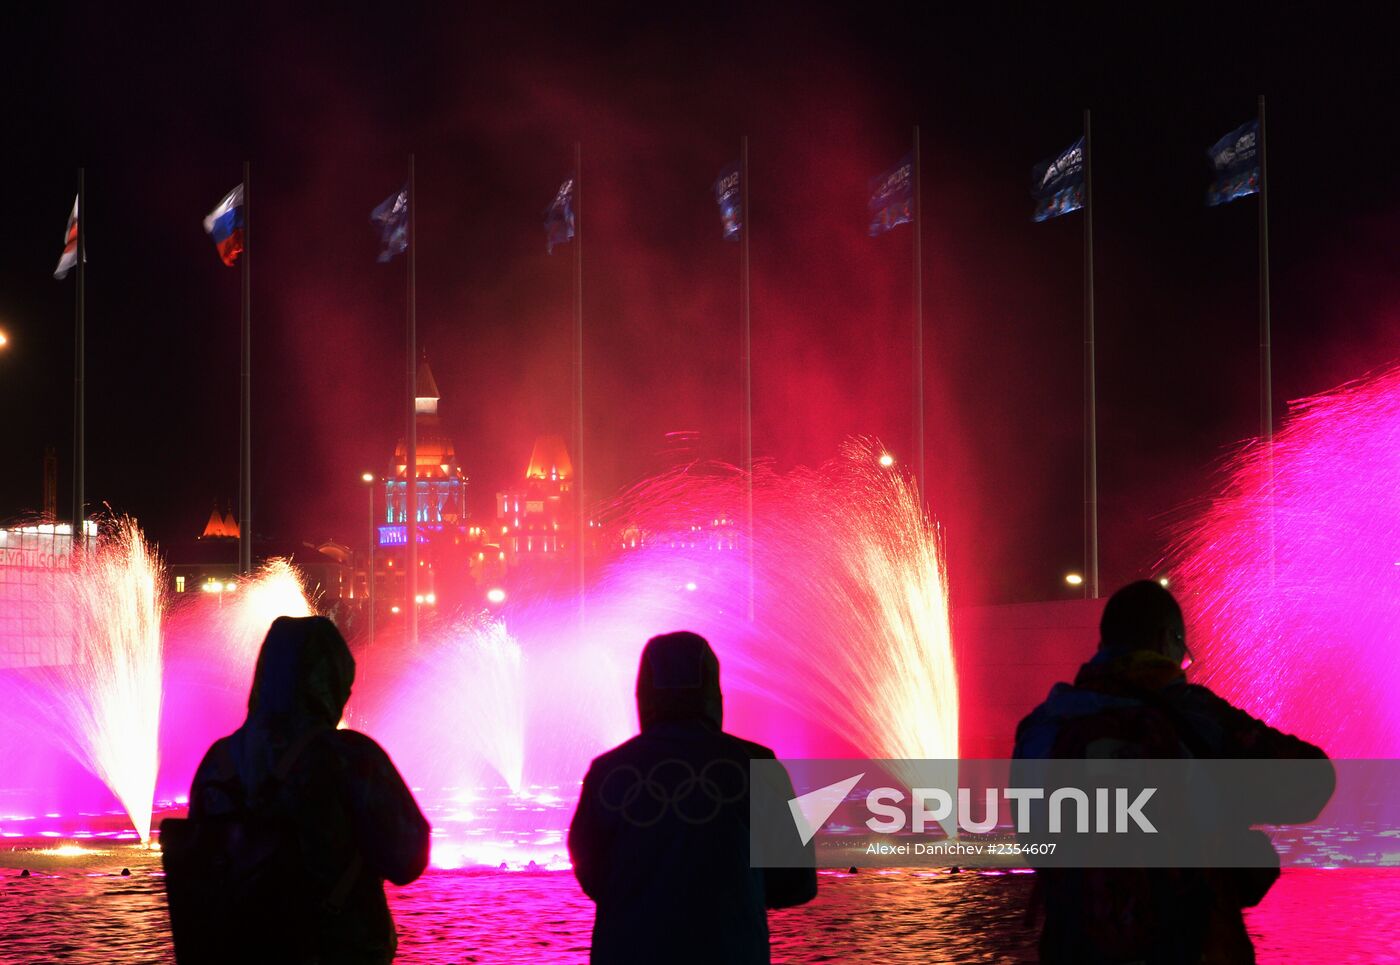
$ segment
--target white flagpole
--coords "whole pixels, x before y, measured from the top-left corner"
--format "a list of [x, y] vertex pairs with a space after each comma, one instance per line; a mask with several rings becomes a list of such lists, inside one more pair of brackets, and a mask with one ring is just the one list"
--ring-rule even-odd
[[1097, 599], [1100, 595], [1096, 419], [1095, 324], [1093, 233], [1092, 151], [1090, 111], [1086, 108], [1083, 113], [1084, 135], [1084, 171], [1085, 193], [1084, 216], [1084, 363], [1085, 393], [1085, 512], [1086, 597]]

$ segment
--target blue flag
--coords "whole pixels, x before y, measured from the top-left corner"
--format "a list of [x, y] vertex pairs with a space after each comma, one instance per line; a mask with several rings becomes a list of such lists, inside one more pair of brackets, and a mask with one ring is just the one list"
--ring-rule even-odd
[[544, 220], [544, 228], [546, 233], [547, 253], [552, 253], [554, 246], [572, 241], [575, 234], [575, 215], [573, 209], [574, 178], [572, 176], [562, 183], [554, 199], [545, 211]]
[[723, 237], [725, 241], [737, 241], [743, 229], [742, 191], [740, 167], [737, 161], [723, 168], [713, 186], [722, 221]]
[[390, 261], [393, 257], [407, 250], [408, 244], [409, 212], [409, 190], [406, 184], [401, 190], [390, 196], [374, 209], [370, 216], [371, 222], [379, 226], [381, 239], [381, 251], [377, 260], [382, 263]]
[[869, 180], [870, 199], [868, 203], [869, 215], [869, 235], [875, 238], [901, 224], [913, 221], [913, 162], [912, 153], [905, 155], [896, 166]]
[[1084, 140], [1082, 136], [1068, 148], [1056, 157], [1042, 161], [1033, 167], [1033, 180], [1031, 192], [1036, 202], [1033, 220], [1040, 222], [1081, 209], [1084, 205], [1085, 176]]
[[1246, 123], [1223, 137], [1209, 149], [1208, 154], [1215, 169], [1216, 176], [1208, 191], [1207, 204], [1211, 206], [1223, 204], [1258, 192], [1260, 179], [1259, 124], [1257, 119]]

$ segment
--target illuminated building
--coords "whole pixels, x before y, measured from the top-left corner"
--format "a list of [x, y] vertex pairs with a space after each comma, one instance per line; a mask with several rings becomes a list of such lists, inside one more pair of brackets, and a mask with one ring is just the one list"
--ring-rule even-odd
[[504, 564], [506, 573], [519, 578], [530, 574], [549, 575], [573, 559], [575, 520], [575, 482], [573, 465], [564, 440], [559, 435], [542, 435], [535, 440], [521, 485], [496, 494], [496, 515], [499, 543], [498, 559]]
[[573, 514], [573, 466], [563, 439], [555, 434], [536, 438], [524, 476], [524, 486], [497, 494], [496, 515], [501, 524], [504, 545], [508, 547], [508, 561], [519, 562], [521, 553], [559, 558], [560, 550], [572, 548]]
[[[57, 575], [68, 570], [72, 559], [72, 528], [70, 524], [46, 522], [0, 528], [0, 670], [23, 667], [50, 666], [72, 663], [71, 642], [57, 635], [51, 617], [53, 581]], [[83, 526], [88, 540], [93, 541], [97, 538], [97, 523], [88, 519]]]
[[[417, 584], [418, 606], [427, 607], [456, 603], [469, 593], [475, 580], [472, 564], [484, 539], [479, 528], [471, 526], [467, 500], [467, 477], [461, 469], [453, 443], [442, 428], [438, 412], [441, 395], [426, 359], [418, 365], [415, 396], [416, 460], [412, 480], [415, 487], [419, 573]], [[378, 550], [375, 568], [375, 616], [393, 619], [406, 605], [407, 518], [406, 507], [410, 476], [407, 465], [407, 441], [401, 438], [396, 446], [390, 472], [382, 479], [381, 503], [375, 535]]]
[[[239, 582], [238, 557], [239, 527], [231, 508], [221, 514], [216, 502], [200, 535], [193, 540], [172, 542], [167, 549], [167, 567], [171, 589], [177, 594], [198, 592], [223, 594], [237, 592]], [[255, 536], [252, 555], [255, 568], [270, 559], [279, 558], [291, 561], [301, 575], [308, 593], [319, 606], [328, 608], [353, 596], [350, 548], [331, 541], [320, 543], [269, 540]]]

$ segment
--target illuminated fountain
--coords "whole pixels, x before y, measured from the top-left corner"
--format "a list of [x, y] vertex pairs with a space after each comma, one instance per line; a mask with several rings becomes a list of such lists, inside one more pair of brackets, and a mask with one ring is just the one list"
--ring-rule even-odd
[[[609, 602], [625, 615], [642, 599], [652, 606], [628, 627], [632, 640], [687, 625], [710, 636], [724, 664], [726, 684], [741, 700], [761, 697], [781, 705], [790, 723], [773, 725], [763, 735], [781, 750], [822, 751], [821, 743], [804, 743], [802, 735], [824, 730], [828, 749], [895, 758], [955, 758], [958, 744], [957, 684], [951, 648], [945, 568], [938, 534], [921, 509], [907, 478], [880, 463], [878, 447], [850, 442], [839, 457], [814, 471], [800, 470], [784, 475], [761, 470], [754, 479], [753, 620], [748, 619], [748, 572], [743, 527], [733, 509], [744, 505], [745, 482], [741, 474], [677, 472], [643, 484], [620, 504], [629, 525], [652, 535], [647, 545], [621, 558], [608, 578]], [[732, 534], [733, 552], [711, 552], [701, 547], [715, 522]]]
[[[425, 804], [447, 823], [490, 825], [487, 841], [499, 845], [502, 832], [521, 832], [544, 858], [563, 849], [558, 840], [590, 758], [637, 731], [633, 687], [641, 647], [654, 634], [685, 628], [708, 637], [721, 660], [727, 728], [791, 756], [956, 757], [958, 698], [950, 644], [945, 575], [939, 540], [906, 479], [878, 462], [878, 449], [854, 443], [817, 471], [761, 472], [754, 479], [754, 617], [749, 619], [749, 557], [742, 511], [746, 497], [746, 477], [729, 467], [694, 467], [655, 478], [627, 493], [602, 515], [612, 547], [589, 589], [582, 615], [572, 594], [509, 600], [502, 614], [426, 635], [426, 643], [372, 706], [366, 727], [390, 752]], [[435, 864], [500, 857], [500, 848], [435, 842]], [[495, 784], [514, 793], [515, 804], [482, 813], [481, 787]]]
[[188, 792], [196, 767], [213, 740], [229, 734], [243, 722], [259, 649], [272, 621], [279, 616], [307, 617], [314, 612], [297, 572], [285, 559], [272, 559], [229, 589], [221, 584], [218, 592], [193, 592], [178, 596], [165, 620], [165, 707], [161, 727], [161, 770], [157, 793], [161, 800], [175, 800]]
[[1279, 727], [1317, 742], [1334, 757], [1400, 757], [1400, 662], [1394, 650], [1400, 613], [1400, 370], [1399, 366], [1294, 404], [1270, 454], [1259, 444], [1244, 448], [1227, 463], [1222, 491], [1178, 539], [1172, 570], [1192, 627], [1192, 644], [1198, 658], [1197, 677], [1225, 697]]
[[[562, 831], [589, 759], [636, 731], [633, 685], [641, 647], [651, 635], [685, 627], [708, 636], [723, 663], [727, 728], [794, 756], [953, 757], [957, 748], [957, 694], [949, 637], [945, 578], [939, 540], [906, 480], [868, 445], [856, 444], [816, 471], [758, 472], [753, 482], [755, 533], [752, 580], [744, 515], [747, 479], [731, 467], [694, 467], [652, 479], [619, 498], [603, 515], [606, 546], [581, 609], [571, 587], [553, 594], [517, 592], [494, 614], [467, 614], [425, 629], [418, 652], [374, 651], [362, 658], [347, 719], [386, 747], [445, 836], [435, 839], [435, 863], [553, 861], [562, 850]], [[312, 613], [296, 572], [281, 560], [219, 593], [188, 593], [166, 614], [158, 569], [134, 525], [125, 522], [67, 579], [55, 583], [52, 611], [76, 622], [55, 630], [81, 642], [80, 658], [53, 672], [51, 685], [27, 688], [28, 718], [63, 732], [66, 746], [118, 795], [143, 841], [149, 835], [152, 799], [180, 801], [208, 744], [241, 724], [260, 642], [274, 617]]]
[[162, 702], [161, 624], [165, 603], [155, 559], [133, 521], [116, 520], [110, 532], [77, 555], [71, 567], [58, 570], [36, 585], [30, 618], [44, 625], [35, 632], [67, 644], [52, 665], [29, 671], [7, 701], [20, 737], [35, 728], [60, 744], [80, 763], [103, 781], [125, 809], [141, 841], [148, 841], [158, 765], [158, 736]]

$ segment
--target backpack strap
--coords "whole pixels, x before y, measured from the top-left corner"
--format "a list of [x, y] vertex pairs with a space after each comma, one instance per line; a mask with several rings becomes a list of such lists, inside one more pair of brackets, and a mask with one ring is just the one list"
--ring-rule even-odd
[[334, 887], [323, 903], [323, 907], [329, 912], [339, 912], [360, 872], [363, 866], [363, 859], [358, 849], [337, 881]]
[[[330, 892], [322, 902], [323, 910], [333, 913], [340, 911], [363, 867], [363, 858], [357, 850]], [[304, 750], [325, 731], [318, 728], [306, 731], [284, 751], [273, 772], [278, 781], [284, 780]]]
[[319, 728], [313, 728], [304, 732], [284, 751], [274, 768], [273, 774], [279, 781], [285, 779], [293, 766], [302, 753], [323, 731]]

